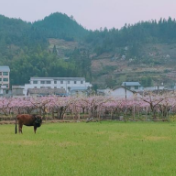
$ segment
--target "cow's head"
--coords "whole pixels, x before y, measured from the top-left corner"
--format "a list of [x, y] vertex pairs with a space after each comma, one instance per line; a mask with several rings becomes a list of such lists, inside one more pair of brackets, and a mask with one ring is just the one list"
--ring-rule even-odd
[[35, 119], [34, 124], [36, 127], [40, 127], [42, 123], [42, 117], [39, 115], [35, 115]]

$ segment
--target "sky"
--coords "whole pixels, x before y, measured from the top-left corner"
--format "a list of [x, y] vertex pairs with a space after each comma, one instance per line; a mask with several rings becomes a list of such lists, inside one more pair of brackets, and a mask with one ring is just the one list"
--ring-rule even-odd
[[126, 24], [134, 24], [141, 21], [158, 20], [162, 18], [168, 19], [168, 17], [176, 18], [176, 0], [0, 0], [0, 14], [12, 18], [19, 18], [23, 20], [28, 22], [32, 22], [43, 19], [48, 16], [52, 13], [58, 12], [67, 14], [69, 16], [73, 16], [75, 20], [85, 28], [93, 30], [107, 28], [107, 29], [116, 28], [120, 29], [122, 27]]

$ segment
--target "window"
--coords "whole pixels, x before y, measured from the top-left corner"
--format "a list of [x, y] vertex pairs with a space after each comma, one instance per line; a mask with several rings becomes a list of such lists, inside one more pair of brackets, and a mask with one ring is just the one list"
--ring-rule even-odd
[[46, 81], [46, 84], [51, 84], [51, 81]]
[[0, 75], [2, 75], [2, 72], [0, 72]]
[[33, 84], [38, 84], [38, 81], [33, 81]]
[[81, 84], [83, 84], [83, 81], [81, 81]]
[[4, 82], [8, 82], [8, 78], [3, 78], [3, 80]]
[[45, 84], [45, 81], [41, 81], [41, 84]]
[[3, 72], [3, 75], [6, 76], [8, 75], [8, 72]]
[[62, 85], [63, 83], [63, 81], [59, 81], [61, 82]]
[[76, 81], [74, 81], [74, 84], [76, 84]]
[[2, 81], [2, 78], [0, 78], [0, 81]]
[[70, 84], [70, 81], [66, 82], [69, 84]]
[[57, 81], [54, 81], [54, 84], [57, 84]]

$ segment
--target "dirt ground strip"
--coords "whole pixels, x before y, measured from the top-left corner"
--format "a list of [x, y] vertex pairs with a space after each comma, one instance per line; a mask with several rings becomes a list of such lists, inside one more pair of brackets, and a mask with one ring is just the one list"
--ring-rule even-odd
[[[42, 124], [43, 123], [70, 123], [81, 122], [85, 122], [85, 120], [43, 120]], [[5, 121], [0, 121], [0, 125], [15, 124], [15, 120], [3, 120]]]

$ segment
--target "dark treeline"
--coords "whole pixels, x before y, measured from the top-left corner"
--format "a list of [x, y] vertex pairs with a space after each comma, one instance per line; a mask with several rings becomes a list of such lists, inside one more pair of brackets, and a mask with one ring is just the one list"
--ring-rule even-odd
[[[8, 65], [11, 70], [11, 84], [21, 84], [28, 83], [31, 76], [83, 76], [90, 80], [94, 77], [91, 73], [91, 62], [90, 55], [92, 52], [98, 55], [107, 52], [113, 52], [120, 48], [128, 46], [129, 47], [128, 54], [137, 57], [140, 53], [141, 46], [146, 43], [155, 43], [159, 42], [168, 43], [172, 43], [176, 41], [176, 21], [170, 18], [166, 20], [162, 19], [158, 21], [141, 22], [134, 25], [126, 25], [120, 29], [114, 29], [107, 30], [107, 29], [92, 31], [88, 31], [76, 22], [73, 17], [68, 17], [67, 15], [59, 13], [54, 13], [42, 20], [31, 23], [23, 21], [20, 19], [13, 19], [0, 15], [0, 65]], [[66, 60], [62, 59], [57, 55], [56, 48], [50, 49], [48, 38], [61, 39], [68, 41], [73, 41], [79, 43], [79, 46], [84, 46], [70, 51], [64, 54], [70, 59]]]
[[86, 42], [87, 42], [93, 46], [94, 46], [94, 50], [97, 54], [101, 54], [104, 52], [110, 52], [117, 48], [118, 47], [123, 47], [127, 46], [130, 48], [129, 52], [131, 52], [131, 55], [137, 54], [137, 51], [134, 51], [138, 48], [139, 49], [142, 44], [151, 43], [172, 43], [176, 41], [176, 23], [175, 19], [168, 18], [167, 20], [165, 19], [161, 19], [157, 22], [156, 20], [145, 22], [140, 22], [136, 24], [132, 25], [127, 25], [127, 24], [122, 28], [119, 30], [114, 28], [109, 30], [106, 28], [102, 30], [91, 31], [86, 38]]

